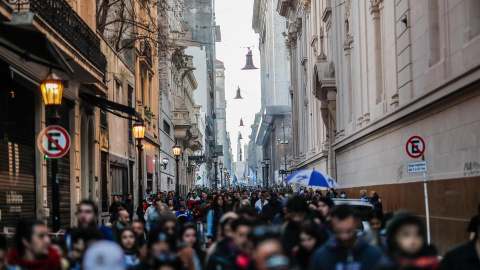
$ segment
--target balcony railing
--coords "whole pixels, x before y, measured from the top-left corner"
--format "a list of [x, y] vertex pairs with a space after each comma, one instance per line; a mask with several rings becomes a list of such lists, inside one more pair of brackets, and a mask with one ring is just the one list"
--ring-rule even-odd
[[105, 73], [107, 61], [105, 56], [101, 53], [100, 46], [100, 39], [90, 28], [65, 0], [30, 0], [29, 11], [34, 12], [47, 22], [52, 27], [56, 30], [77, 49], [95, 66], [103, 73]]
[[145, 57], [146, 60], [149, 65], [152, 66], [152, 48], [150, 44], [146, 38], [145, 40], [141, 41], [140, 44], [140, 50], [141, 56]]

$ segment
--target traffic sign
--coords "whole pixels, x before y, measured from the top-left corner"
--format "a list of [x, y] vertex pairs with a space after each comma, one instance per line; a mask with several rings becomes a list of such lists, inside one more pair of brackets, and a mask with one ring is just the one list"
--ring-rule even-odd
[[425, 161], [419, 161], [417, 162], [408, 162], [407, 165], [407, 172], [410, 173], [416, 173], [427, 172], [427, 162]]
[[63, 128], [59, 126], [48, 126], [39, 133], [37, 140], [37, 144], [39, 149], [42, 153], [50, 158], [60, 158], [65, 155], [68, 151], [70, 147], [71, 141], [70, 137], [67, 131]]
[[418, 158], [422, 156], [424, 154], [425, 150], [425, 143], [423, 139], [418, 136], [414, 136], [407, 140], [406, 148], [407, 154], [412, 158]]

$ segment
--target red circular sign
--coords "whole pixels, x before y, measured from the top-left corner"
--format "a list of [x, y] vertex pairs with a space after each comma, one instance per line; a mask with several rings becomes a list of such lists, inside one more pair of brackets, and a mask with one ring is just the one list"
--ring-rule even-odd
[[50, 158], [59, 158], [65, 155], [68, 151], [70, 147], [71, 141], [70, 137], [67, 131], [63, 128], [59, 126], [48, 126], [40, 132], [38, 136], [37, 143], [39, 149], [42, 153]]
[[423, 139], [421, 137], [417, 136], [413, 136], [407, 141], [406, 148], [407, 153], [410, 157], [414, 158], [418, 158], [420, 157], [424, 154], [425, 150], [425, 143]]

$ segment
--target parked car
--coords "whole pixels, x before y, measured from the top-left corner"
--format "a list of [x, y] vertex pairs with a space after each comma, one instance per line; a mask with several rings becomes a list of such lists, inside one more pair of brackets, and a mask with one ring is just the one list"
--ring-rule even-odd
[[332, 199], [335, 205], [347, 205], [352, 206], [357, 216], [361, 219], [362, 223], [361, 229], [360, 227], [359, 229], [359, 233], [369, 229], [368, 216], [369, 214], [374, 208], [372, 204], [365, 202], [361, 202], [360, 199], [347, 199], [336, 198]]

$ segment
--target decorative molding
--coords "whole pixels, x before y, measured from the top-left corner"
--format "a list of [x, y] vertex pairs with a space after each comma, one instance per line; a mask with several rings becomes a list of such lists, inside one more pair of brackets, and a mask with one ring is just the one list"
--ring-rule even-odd
[[302, 19], [301, 17], [297, 17], [295, 23], [297, 31], [297, 34], [300, 38], [302, 35], [302, 25], [303, 27]]
[[394, 93], [396, 94], [392, 95], [391, 99], [390, 106], [397, 107], [399, 106], [399, 95], [398, 93]]
[[302, 8], [305, 12], [307, 17], [309, 17], [309, 15], [311, 11], [311, 0], [303, 0], [302, 4], [301, 2]]

